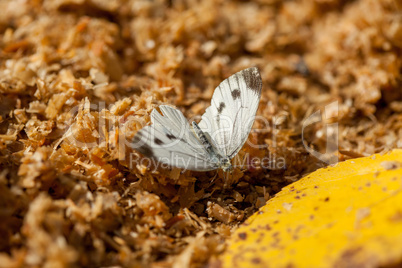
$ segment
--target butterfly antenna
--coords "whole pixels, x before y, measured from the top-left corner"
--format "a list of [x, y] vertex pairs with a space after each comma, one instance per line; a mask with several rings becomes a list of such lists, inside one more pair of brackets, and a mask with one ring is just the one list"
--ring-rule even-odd
[[229, 188], [230, 185], [228, 184], [229, 180], [229, 175], [233, 174], [230, 172], [225, 172], [226, 174], [225, 173], [224, 183], [224, 187], [222, 188], [226, 189]]
[[214, 182], [218, 175], [218, 171], [217, 169], [214, 177], [213, 177], [208, 187], [212, 186]]

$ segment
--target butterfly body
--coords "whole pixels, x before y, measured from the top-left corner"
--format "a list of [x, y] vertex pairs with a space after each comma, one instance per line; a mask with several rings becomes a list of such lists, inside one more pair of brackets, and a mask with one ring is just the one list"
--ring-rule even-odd
[[197, 136], [209, 154], [212, 161], [216, 163], [218, 167], [219, 168], [223, 169], [225, 172], [229, 172], [233, 170], [233, 166], [231, 165], [230, 158], [227, 156], [222, 156], [217, 149], [213, 146], [211, 142], [207, 137], [206, 133], [203, 132], [195, 121], [193, 121], [192, 124], [194, 130]]
[[134, 136], [133, 147], [147, 157], [154, 158], [163, 163], [180, 168], [197, 171], [206, 171], [220, 168], [230, 172], [233, 168], [231, 160], [243, 146], [251, 129], [260, 98], [262, 82], [258, 69], [253, 67], [241, 71], [224, 80], [215, 90], [211, 102], [211, 106], [207, 108], [199, 123], [194, 122], [190, 125], [182, 113], [175, 108], [164, 105], [159, 106], [161, 113], [154, 109], [151, 114], [152, 125], [144, 127]]

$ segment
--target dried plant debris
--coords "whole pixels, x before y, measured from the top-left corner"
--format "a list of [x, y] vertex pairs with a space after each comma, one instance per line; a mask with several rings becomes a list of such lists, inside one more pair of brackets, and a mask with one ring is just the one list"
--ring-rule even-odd
[[[312, 150], [324, 154], [331, 142], [326, 138], [337, 133], [338, 150], [331, 154], [341, 160], [379, 153], [402, 147], [401, 35], [402, 23], [400, 2], [391, 0], [329, 1], [188, 1], [1, 1], [0, 7], [5, 13], [0, 19], [0, 219], [0, 267], [64, 266], [141, 266], [170, 267], [201, 266], [223, 251], [226, 239], [237, 225], [245, 220], [284, 186], [327, 164], [311, 154]], [[237, 71], [252, 66], [259, 67], [263, 81], [263, 89], [256, 121], [247, 145], [238, 154], [235, 163], [245, 163], [248, 168], [237, 168], [229, 178], [222, 172], [189, 172], [173, 168], [156, 169], [128, 145], [136, 132], [150, 122], [150, 112], [161, 104], [175, 105], [189, 118], [198, 118], [208, 107], [213, 90], [221, 81]], [[305, 125], [317, 112], [321, 119]]]

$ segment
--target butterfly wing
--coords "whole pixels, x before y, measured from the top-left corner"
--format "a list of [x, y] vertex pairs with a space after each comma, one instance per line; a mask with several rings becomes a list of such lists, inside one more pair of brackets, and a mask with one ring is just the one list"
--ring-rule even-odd
[[151, 121], [152, 125], [142, 128], [135, 136], [133, 142], [133, 148], [148, 157], [153, 158], [162, 163], [184, 169], [199, 171], [206, 171], [218, 168], [217, 163], [212, 162], [207, 152], [196, 136], [195, 136], [183, 114], [179, 110], [165, 105], [159, 106], [163, 116], [155, 109], [151, 113]]
[[211, 102], [211, 106], [207, 108], [199, 124], [200, 128], [209, 135], [212, 142], [222, 155], [227, 156], [231, 158], [235, 156], [245, 143], [251, 130], [259, 103], [262, 85], [262, 80], [259, 71], [255, 66], [238, 72], [226, 79], [215, 89]]

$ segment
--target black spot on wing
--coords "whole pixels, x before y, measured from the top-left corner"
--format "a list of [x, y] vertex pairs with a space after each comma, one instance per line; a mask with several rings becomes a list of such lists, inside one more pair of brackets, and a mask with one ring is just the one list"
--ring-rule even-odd
[[157, 145], [161, 145], [165, 143], [164, 142], [157, 138], [155, 138], [154, 141]]
[[218, 109], [217, 109], [219, 114], [221, 114], [223, 110], [225, 107], [225, 103], [221, 102], [219, 105]]
[[169, 140], [173, 140], [178, 138], [177, 137], [169, 133], [167, 133], [166, 136]]
[[241, 94], [240, 93], [239, 89], [236, 89], [231, 92], [231, 93], [233, 100], [235, 100], [239, 98]]
[[259, 95], [261, 91], [262, 85], [262, 80], [259, 72], [257, 68], [255, 67], [251, 67], [253, 68], [244, 69], [246, 70], [241, 71], [243, 76], [245, 80], [245, 82], [248, 88], [249, 89], [253, 91], [257, 94]]
[[145, 156], [150, 157], [150, 158], [154, 157], [154, 153], [152, 148], [146, 143], [143, 143], [145, 142], [141, 139], [144, 137], [142, 132], [140, 130], [135, 136], [132, 143], [133, 143], [133, 148]]
[[134, 137], [132, 142], [134, 145], [135, 147], [136, 145], [136, 144], [141, 142], [143, 135], [141, 132], [142, 131], [138, 132], [137, 133]]
[[136, 151], [138, 151], [144, 155], [148, 157], [153, 158], [155, 156], [153, 150], [148, 144], [145, 144], [136, 149], [138, 150]]

